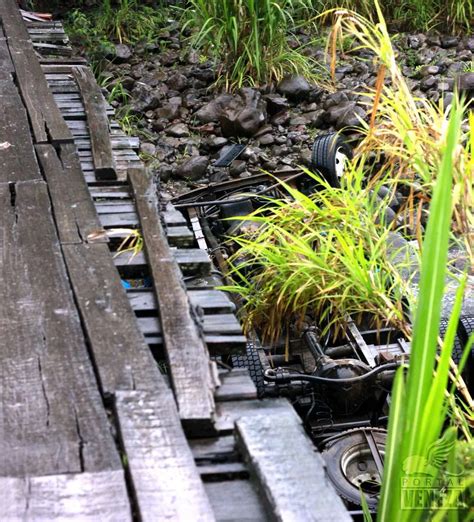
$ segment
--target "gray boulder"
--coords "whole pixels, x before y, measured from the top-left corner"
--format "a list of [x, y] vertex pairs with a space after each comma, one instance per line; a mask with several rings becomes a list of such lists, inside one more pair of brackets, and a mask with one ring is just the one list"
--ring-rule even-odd
[[189, 180], [194, 181], [198, 180], [204, 176], [207, 170], [209, 163], [208, 157], [204, 156], [194, 156], [180, 164], [176, 169], [175, 173], [178, 177]]
[[227, 107], [220, 111], [219, 120], [223, 136], [227, 137], [240, 136], [245, 136], [249, 137], [253, 136], [266, 121], [266, 105], [259, 92], [250, 88], [242, 88], [239, 92], [232, 100]]
[[287, 76], [279, 83], [277, 87], [277, 91], [281, 94], [292, 100], [296, 101], [300, 101], [306, 98], [309, 94], [311, 90], [311, 86], [303, 76], [299, 75], [293, 75], [291, 76]]

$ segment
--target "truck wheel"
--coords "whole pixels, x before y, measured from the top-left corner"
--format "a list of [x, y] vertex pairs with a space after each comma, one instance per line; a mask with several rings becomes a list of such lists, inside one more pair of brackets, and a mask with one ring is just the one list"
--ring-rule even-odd
[[346, 162], [352, 158], [352, 150], [343, 137], [336, 133], [331, 133], [326, 135], [320, 136], [315, 140], [312, 149], [311, 168], [319, 172], [330, 185], [334, 187], [340, 187], [340, 180], [344, 173]]

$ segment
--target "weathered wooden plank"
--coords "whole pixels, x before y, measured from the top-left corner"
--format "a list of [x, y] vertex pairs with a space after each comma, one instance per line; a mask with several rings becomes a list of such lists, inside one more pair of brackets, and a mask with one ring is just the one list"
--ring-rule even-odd
[[198, 470], [202, 479], [204, 482], [243, 479], [249, 479], [249, 471], [245, 464], [241, 462], [217, 462], [219, 463], [202, 464], [198, 466]]
[[72, 140], [71, 134], [55, 103], [30, 40], [29, 35], [15, 0], [5, 0], [0, 3], [0, 18], [2, 19], [3, 29], [7, 39], [19, 89], [24, 103], [28, 112], [35, 143], [46, 143], [51, 139], [53, 143], [68, 142]]
[[114, 267], [108, 247], [102, 244], [73, 244], [62, 246], [73, 290], [89, 342], [90, 349], [103, 393], [107, 396], [113, 395], [116, 390], [165, 390], [167, 387], [147, 346], [141, 334], [117, 272]]
[[76, 67], [74, 70], [74, 76], [78, 84], [87, 117], [87, 123], [89, 128], [96, 178], [100, 180], [110, 180], [117, 179], [112, 151], [109, 128], [109, 121], [106, 113], [107, 105], [100, 89], [90, 68], [86, 67]]
[[222, 384], [216, 389], [215, 397], [217, 401], [225, 401], [244, 400], [257, 399], [257, 391], [254, 383], [251, 378], [247, 367], [219, 373], [219, 378]]
[[[186, 275], [190, 274], [195, 275], [206, 275], [210, 273], [211, 263], [205, 251], [198, 249], [171, 249], [172, 256], [176, 261], [181, 269]], [[147, 265], [147, 260], [144, 253], [140, 252], [135, 255], [131, 252], [123, 252], [114, 259], [115, 264], [118, 268], [131, 269], [134, 267], [143, 267]], [[107, 226], [108, 221], [103, 218], [108, 215], [100, 215], [102, 226]], [[118, 224], [114, 226], [120, 226]]]
[[51, 214], [46, 184], [42, 181], [0, 185], [0, 277], [5, 284], [0, 285], [0, 329], [2, 336], [0, 356], [0, 476], [37, 475], [120, 469], [120, 459], [110, 432], [71, 291]]
[[305, 433], [300, 420], [289, 404], [287, 410], [274, 415], [242, 416], [236, 423], [236, 434], [237, 440], [260, 486], [273, 520], [289, 522], [318, 521], [350, 522], [352, 519], [340, 498], [326, 476], [323, 459]]
[[167, 235], [169, 244], [172, 246], [187, 248], [193, 247], [195, 243], [195, 239], [194, 234], [187, 226], [175, 226], [167, 228]]
[[7, 522], [26, 521], [24, 522], [66, 520], [74, 522], [127, 522], [132, 520], [131, 511], [126, 488], [123, 470], [87, 473], [83, 473], [15, 478], [0, 477], [0, 510], [2, 521]]
[[107, 242], [107, 237], [100, 223], [81, 170], [78, 158], [73, 144], [61, 144], [55, 148], [48, 144], [36, 145], [39, 161], [48, 185], [58, 232], [61, 243]]
[[270, 520], [265, 510], [265, 507], [252, 482], [248, 480], [231, 480], [233, 481], [215, 482], [211, 482], [205, 483], [205, 488], [213, 508], [217, 522], [266, 522]]
[[[192, 306], [199, 307], [206, 313], [231, 313], [235, 311], [235, 306], [224, 292], [217, 290], [211, 290], [203, 289], [201, 290], [192, 290], [188, 291], [188, 297]], [[152, 290], [134, 290], [127, 291], [127, 293], [133, 309], [137, 312], [147, 312], [157, 309], [156, 299]]]
[[[232, 335], [240, 335], [242, 334], [240, 325], [233, 314], [218, 314], [217, 317], [221, 319], [221, 323], [217, 323], [214, 319], [216, 316], [212, 315], [204, 315], [201, 319], [200, 317], [199, 326], [205, 334]], [[162, 329], [160, 326], [160, 322], [157, 317], [138, 317], [138, 323], [143, 333], [151, 335], [160, 334], [162, 333]]]
[[40, 173], [31, 138], [27, 116], [25, 109], [11, 79], [0, 80], [0, 99], [2, 116], [0, 120], [0, 182], [14, 182], [41, 179]]
[[186, 522], [213, 521], [214, 516], [193, 458], [192, 454], [182, 430], [175, 404], [171, 393], [158, 393], [135, 391], [133, 392], [118, 392], [116, 396], [115, 409], [118, 420], [120, 436], [126, 455], [141, 520], [145, 522], [154, 522], [164, 520], [169, 520]]
[[235, 442], [235, 439], [233, 435], [227, 435], [227, 436], [198, 439], [190, 439], [189, 444], [195, 460], [199, 462], [201, 461], [226, 460], [235, 460], [238, 455]]
[[233, 433], [236, 421], [243, 416], [247, 417], [263, 415], [275, 416], [286, 411], [290, 405], [287, 399], [264, 399], [257, 401], [229, 401], [216, 403], [216, 428], [220, 434], [229, 434]]
[[159, 208], [155, 189], [143, 168], [128, 172], [142, 226], [142, 232], [157, 299], [164, 341], [171, 375], [171, 379], [177, 402], [179, 413], [185, 427], [190, 430], [196, 428], [211, 429], [214, 406], [213, 392], [215, 384], [211, 373], [207, 350], [191, 314], [191, 309], [175, 258], [167, 242], [159, 217]]

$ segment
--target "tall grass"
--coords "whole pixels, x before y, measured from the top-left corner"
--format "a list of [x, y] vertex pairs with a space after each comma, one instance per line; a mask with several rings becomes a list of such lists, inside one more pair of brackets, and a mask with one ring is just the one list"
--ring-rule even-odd
[[194, 46], [201, 48], [221, 66], [221, 77], [225, 82], [227, 87], [240, 87], [245, 84], [259, 84], [281, 79], [286, 73], [300, 73], [309, 78], [315, 78], [319, 67], [315, 61], [303, 54], [295, 32], [296, 26], [307, 25], [315, 13], [313, 9], [311, 0], [189, 0], [190, 7], [184, 11], [184, 27], [194, 29], [192, 40]]
[[[446, 515], [450, 521], [461, 520], [458, 516], [467, 512], [454, 509], [457, 500], [453, 494], [439, 500], [434, 510], [432, 504], [427, 503], [423, 509], [403, 509], [403, 478], [426, 477], [426, 466], [430, 465], [432, 483], [439, 479], [439, 494], [449, 484], [446, 479], [446, 469], [450, 471], [448, 462], [455, 454], [457, 446], [473, 445], [469, 430], [461, 431], [468, 440], [456, 443], [456, 426], [446, 427], [456, 423], [456, 417], [450, 419], [448, 407], [454, 402], [448, 400], [450, 360], [462, 303], [464, 283], [460, 285], [439, 358], [437, 358], [441, 304], [447, 272], [446, 268], [452, 209], [453, 167], [461, 134], [462, 109], [457, 105], [451, 112], [449, 124], [444, 136], [444, 149], [430, 207], [430, 214], [423, 249], [420, 289], [415, 317], [408, 372], [405, 378], [403, 368], [398, 371], [395, 381], [390, 412], [388, 442], [386, 450], [382, 490], [377, 519], [380, 522], [432, 520], [443, 520]], [[466, 474], [464, 487], [474, 484], [474, 478]], [[438, 458], [433, 460], [433, 449], [438, 448]]]
[[[331, 70], [335, 70], [337, 41], [349, 35], [355, 40], [356, 46], [371, 51], [378, 66], [378, 76], [375, 88], [365, 94], [372, 116], [369, 123], [361, 122], [365, 136], [356, 152], [356, 156], [375, 152], [395, 178], [393, 183], [407, 187], [412, 194], [407, 203], [412, 214], [423, 207], [429, 199], [441, 163], [445, 132], [448, 125], [449, 113], [442, 100], [436, 104], [424, 98], [418, 98], [413, 95], [399, 67], [386, 24], [377, 1], [373, 3], [377, 16], [376, 22], [369, 21], [357, 13], [341, 10], [337, 11], [330, 41], [331, 55]], [[474, 118], [471, 113], [466, 132], [462, 132], [453, 162], [454, 192], [454, 231], [463, 238], [471, 261], [473, 260], [474, 239], [471, 232], [474, 225], [474, 218], [472, 206], [473, 196], [474, 163], [472, 133]]]
[[[436, 29], [446, 32], [446, 31], [468, 33], [472, 33], [474, 18], [474, 0], [450, 0], [446, 3], [439, 0], [387, 0], [382, 6], [384, 17], [399, 29], [409, 31], [426, 31]], [[316, 0], [315, 7], [321, 12], [334, 8], [354, 11], [367, 18], [376, 18], [377, 14], [372, 0]]]
[[365, 162], [361, 161], [349, 167], [343, 179], [341, 188], [336, 189], [313, 173], [305, 172], [309, 176], [315, 177], [321, 189], [309, 197], [292, 187], [283, 183], [291, 199], [271, 202], [248, 218], [261, 225], [254, 236], [237, 238], [240, 249], [230, 262], [234, 264], [232, 274], [235, 284], [226, 288], [245, 297], [243, 315], [246, 328], [260, 331], [266, 341], [274, 342], [289, 324], [301, 324], [308, 315], [315, 318], [325, 333], [331, 330], [335, 335], [345, 325], [347, 314], [366, 318], [377, 327], [392, 325], [408, 333], [408, 326], [405, 318], [403, 301], [409, 290], [408, 282], [401, 278], [403, 259], [395, 256], [390, 240], [392, 232], [385, 222], [388, 202], [376, 197], [377, 184], [365, 184]]

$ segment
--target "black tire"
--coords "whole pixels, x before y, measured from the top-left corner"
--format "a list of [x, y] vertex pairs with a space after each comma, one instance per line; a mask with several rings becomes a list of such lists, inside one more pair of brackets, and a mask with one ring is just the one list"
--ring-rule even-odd
[[340, 176], [342, 176], [344, 165], [344, 156], [348, 159], [352, 159], [352, 150], [343, 137], [336, 133], [331, 133], [326, 135], [320, 136], [315, 140], [312, 149], [311, 164], [311, 168], [319, 172], [330, 185], [334, 187], [340, 187]]
[[[380, 484], [381, 480], [372, 457], [363, 429], [357, 429], [345, 432], [329, 440], [322, 453], [326, 466], [327, 474], [339, 495], [348, 502], [357, 506], [361, 505], [359, 485], [366, 494], [367, 503], [371, 510], [377, 507], [379, 491], [377, 487], [370, 493], [369, 483]], [[384, 454], [386, 441], [386, 431], [381, 429], [370, 429], [380, 452]], [[367, 466], [365, 470], [361, 469], [362, 465]]]
[[253, 342], [249, 340], [246, 346], [246, 355], [235, 355], [231, 357], [232, 365], [234, 367], [248, 368], [250, 376], [256, 386], [257, 392], [257, 396], [262, 399], [265, 389], [264, 372], [258, 351]]
[[[454, 363], [458, 364], [461, 360], [463, 354], [464, 348], [464, 344], [458, 335], [455, 335], [454, 343], [451, 357]], [[448, 321], [443, 318], [440, 322], [439, 336], [443, 339], [446, 333], [448, 325]]]
[[[466, 346], [468, 342], [470, 337], [474, 332], [474, 317], [470, 316], [462, 316], [459, 321], [458, 332], [464, 347]], [[474, 393], [474, 346], [473, 346], [466, 362], [463, 372], [463, 376], [466, 382], [471, 393]]]

